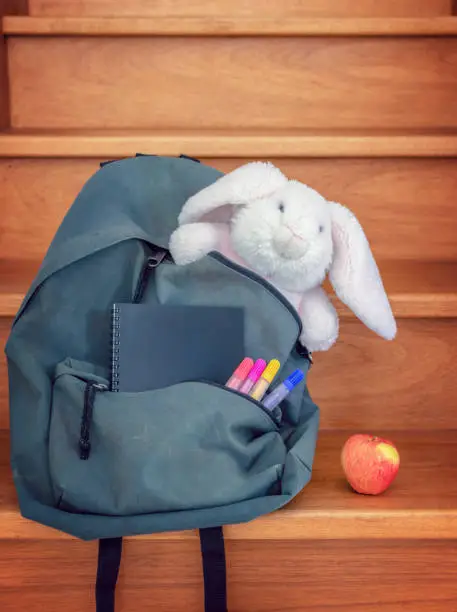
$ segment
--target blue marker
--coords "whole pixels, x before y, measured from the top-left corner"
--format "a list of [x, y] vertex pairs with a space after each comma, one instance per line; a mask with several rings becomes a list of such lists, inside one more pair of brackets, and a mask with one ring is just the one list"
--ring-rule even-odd
[[273, 411], [280, 403], [293, 389], [296, 386], [303, 380], [304, 376], [303, 372], [297, 369], [282, 383], [277, 387], [275, 388], [273, 392], [269, 394], [263, 402], [263, 406], [269, 410]]

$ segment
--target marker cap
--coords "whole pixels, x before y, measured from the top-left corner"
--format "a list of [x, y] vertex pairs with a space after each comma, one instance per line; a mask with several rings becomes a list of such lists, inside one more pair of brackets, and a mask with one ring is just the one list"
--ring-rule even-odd
[[303, 372], [301, 370], [297, 369], [284, 381], [284, 385], [290, 390], [291, 390], [296, 386], [303, 380], [304, 376]]
[[276, 359], [272, 359], [268, 364], [265, 370], [262, 375], [262, 377], [270, 383], [271, 383], [274, 378], [278, 372], [280, 368], [280, 362]]
[[249, 373], [248, 378], [252, 381], [256, 382], [260, 377], [264, 371], [266, 367], [266, 362], [262, 359], [258, 359], [255, 363], [250, 372]]
[[242, 380], [246, 378], [253, 367], [254, 363], [253, 359], [246, 357], [242, 361], [238, 366], [234, 372], [233, 376]]

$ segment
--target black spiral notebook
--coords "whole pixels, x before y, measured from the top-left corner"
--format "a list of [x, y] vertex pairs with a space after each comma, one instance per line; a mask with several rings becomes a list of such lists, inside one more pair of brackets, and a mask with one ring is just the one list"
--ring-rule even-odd
[[221, 384], [225, 383], [244, 356], [244, 309], [230, 307], [166, 306], [142, 304], [121, 304], [113, 305], [112, 314], [112, 371], [111, 390], [125, 392], [139, 392], [157, 389], [181, 382], [204, 380]]

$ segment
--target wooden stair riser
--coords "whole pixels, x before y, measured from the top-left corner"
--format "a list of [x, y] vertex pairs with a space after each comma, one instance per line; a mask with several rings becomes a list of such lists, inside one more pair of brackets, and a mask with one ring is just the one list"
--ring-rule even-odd
[[9, 95], [7, 59], [7, 50], [6, 41], [2, 33], [2, 17], [5, 15], [14, 15], [26, 13], [26, 6], [27, 0], [2, 0], [0, 3], [0, 130], [9, 126], [10, 120]]
[[[455, 542], [412, 541], [308, 542], [278, 540], [271, 542], [227, 541], [229, 609], [239, 612], [275, 612], [280, 609], [313, 612], [353, 612], [356, 608], [368, 612], [450, 612], [457, 597], [457, 585], [454, 578], [457, 553]], [[93, 584], [96, 570], [96, 544], [76, 541], [33, 541], [0, 542], [0, 571], [2, 587], [0, 591], [0, 606], [3, 612], [31, 611], [61, 612], [63, 601], [67, 612], [77, 612], [94, 608]], [[198, 539], [180, 542], [130, 540], [125, 542], [123, 562], [120, 573], [116, 608], [117, 612], [129, 612], [149, 607], [156, 612], [200, 612], [203, 608], [203, 592], [201, 562]]]
[[[363, 224], [378, 260], [410, 259], [415, 260], [457, 260], [457, 218], [454, 212], [454, 196], [457, 191], [457, 159], [295, 159], [271, 159], [286, 175], [300, 180], [318, 190], [329, 199], [339, 201], [351, 208]], [[64, 215], [84, 183], [100, 167], [97, 159], [0, 159], [0, 258], [30, 259], [41, 260]], [[226, 172], [248, 161], [247, 159], [213, 159], [201, 160]]]
[[[275, 612], [280, 609], [314, 612], [379, 612], [451, 612], [457, 597], [455, 580], [456, 540], [402, 540], [404, 531], [389, 530], [388, 509], [395, 521], [395, 503], [411, 509], [419, 524], [428, 505], [455, 509], [455, 490], [448, 480], [455, 472], [455, 455], [444, 431], [434, 459], [421, 471], [421, 449], [412, 454], [400, 444], [403, 466], [396, 484], [384, 497], [367, 499], [344, 492], [338, 454], [345, 436], [357, 431], [457, 429], [455, 374], [457, 319], [400, 319], [398, 340], [393, 344], [379, 340], [355, 320], [343, 320], [340, 343], [327, 354], [316, 354], [308, 386], [322, 410], [322, 428], [347, 430], [332, 448], [332, 457], [310, 486], [326, 480], [331, 484], [316, 496], [324, 530], [333, 523], [339, 510], [337, 490], [367, 512], [352, 519], [340, 542], [321, 532], [323, 540], [297, 539], [293, 521], [302, 521], [308, 534], [306, 491], [276, 521], [271, 517], [269, 541], [260, 529], [253, 540], [228, 540], [229, 608], [242, 612]], [[454, 68], [457, 48], [455, 40], [409, 39], [385, 39], [386, 54], [380, 40], [370, 39], [355, 60], [351, 39], [273, 42], [287, 47], [277, 65], [268, 40], [213, 41], [214, 51], [187, 50], [187, 40], [74, 40], [77, 51], [67, 52], [71, 39], [12, 40], [11, 68], [17, 76], [13, 99], [17, 127], [223, 127], [321, 127], [346, 126], [433, 127], [457, 125]], [[378, 259], [457, 260], [453, 200], [457, 185], [454, 159], [385, 159], [273, 159], [288, 174], [312, 185], [329, 198], [348, 204], [363, 222]], [[0, 540], [0, 610], [7, 612], [21, 610], [58, 612], [64, 604], [68, 612], [94, 608], [93, 584], [96, 568], [96, 544], [66, 540], [15, 538], [10, 535], [21, 520], [0, 517], [5, 539]], [[39, 261], [79, 188], [98, 167], [95, 159], [0, 159], [0, 259]], [[156, 611], [199, 612], [204, 608], [199, 542], [195, 539], [127, 540], [120, 578], [116, 611], [125, 612], [150, 606]], [[170, 12], [170, 1], [70, 0], [30, 0], [32, 11], [133, 11], [148, 8], [156, 13]], [[374, 2], [340, 1], [337, 13], [385, 11], [392, 14], [450, 11], [450, 2], [413, 0]], [[222, 10], [227, 4], [196, 0], [191, 4], [173, 3], [173, 10], [187, 14]], [[0, 428], [8, 428], [6, 367], [4, 357], [0, 361]], [[439, 481], [445, 471], [449, 484], [413, 499], [410, 490], [420, 490], [419, 481]], [[314, 16], [336, 8], [332, 0], [313, 0], [306, 7]], [[289, 0], [280, 6], [266, 0], [254, 10], [301, 11]], [[218, 57], [219, 42], [227, 47], [214, 78], [204, 53]], [[372, 525], [374, 540], [354, 540], [354, 525]], [[226, 172], [244, 161], [240, 159], [205, 160]], [[0, 316], [0, 344], [4, 345], [12, 319]], [[108, 64], [113, 47], [119, 49], [118, 74]], [[261, 84], [261, 69], [273, 79], [257, 92], [250, 82]], [[244, 1], [229, 4], [232, 12], [252, 11]], [[0, 512], [13, 507], [1, 487]], [[317, 456], [331, 456], [324, 439]], [[435, 539], [433, 517], [426, 537]], [[257, 61], [249, 64], [249, 44]], [[433, 298], [433, 283], [424, 286]], [[147, 66], [158, 58], [159, 68]], [[123, 59], [123, 43], [130, 51]], [[414, 64], [412, 48], [419, 57]], [[328, 507], [326, 494], [334, 500]], [[183, 100], [179, 109], [173, 100]]]
[[250, 129], [309, 128], [433, 128], [457, 125], [457, 38], [313, 38], [157, 38], [11, 37], [9, 41], [12, 125], [16, 127], [75, 128], [203, 129], [210, 128]]
[[0, 130], [8, 126], [10, 117], [9, 112], [8, 81], [7, 68], [7, 50], [5, 38], [0, 33]]
[[[0, 7], [0, 15], [23, 15], [29, 13], [29, 0], [2, 0]], [[445, 6], [441, 8], [445, 10]]]
[[[368, 430], [375, 433], [390, 429], [403, 430], [457, 429], [457, 411], [451, 408], [457, 404], [457, 387], [455, 383], [455, 365], [457, 358], [457, 319], [441, 320], [400, 320], [398, 337], [393, 344], [378, 338], [358, 321], [354, 319], [342, 321], [339, 342], [327, 353], [315, 353], [315, 362], [308, 379], [311, 395], [321, 409], [321, 428], [326, 429], [342, 429], [354, 432]], [[6, 359], [2, 354], [0, 361], [0, 429], [6, 429], [9, 425]], [[0, 346], [5, 345], [11, 323], [10, 317], [1, 317], [0, 322]]]
[[453, 0], [369, 0], [307, 0], [307, 2], [298, 2], [294, 0], [279, 2], [275, 0], [259, 0], [254, 3], [243, 0], [221, 0], [217, 2], [210, 0], [132, 0], [128, 2], [120, 0], [29, 0], [30, 14], [39, 16], [50, 15], [85, 16], [157, 16], [168, 15], [183, 16], [204, 15], [210, 17], [232, 15], [248, 16], [255, 15], [284, 17], [288, 16], [417, 16], [450, 14]]

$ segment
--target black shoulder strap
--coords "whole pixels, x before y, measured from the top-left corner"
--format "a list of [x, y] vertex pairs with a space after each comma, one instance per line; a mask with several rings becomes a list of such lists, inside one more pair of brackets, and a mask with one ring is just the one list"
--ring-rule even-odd
[[203, 566], [205, 597], [205, 612], [227, 612], [227, 599], [226, 568], [225, 551], [223, 531], [222, 527], [215, 527], [200, 530], [200, 538]]
[[97, 572], [96, 591], [96, 612], [114, 612], [115, 608], [115, 590], [121, 561], [122, 551], [122, 537], [99, 540], [98, 568]]
[[[227, 612], [226, 564], [223, 531], [221, 527], [200, 529], [200, 538], [203, 566], [205, 597], [205, 612]], [[115, 612], [115, 592], [122, 553], [122, 538], [100, 539], [99, 544], [98, 566], [96, 586], [96, 612]]]

